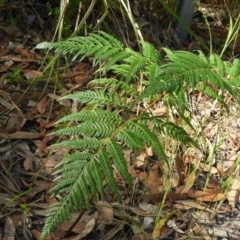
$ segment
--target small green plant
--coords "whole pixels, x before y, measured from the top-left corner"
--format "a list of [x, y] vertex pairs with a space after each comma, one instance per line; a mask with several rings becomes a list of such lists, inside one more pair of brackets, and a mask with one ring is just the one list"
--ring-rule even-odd
[[[112, 164], [114, 165], [128, 184], [130, 191], [132, 183], [124, 156], [123, 149], [129, 148], [137, 153], [146, 146], [151, 147], [157, 157], [168, 163], [168, 158], [161, 143], [167, 136], [183, 144], [198, 147], [197, 143], [188, 135], [184, 129], [167, 120], [154, 116], [151, 109], [154, 104], [160, 101], [166, 101], [173, 106], [190, 127], [192, 126], [185, 114], [189, 109], [185, 94], [189, 91], [200, 91], [216, 99], [224, 105], [223, 96], [224, 91], [228, 91], [239, 102], [238, 92], [240, 71], [240, 62], [237, 58], [232, 64], [222, 61], [218, 55], [212, 55], [208, 58], [200, 51], [197, 55], [183, 51], [171, 51], [165, 48], [166, 57], [162, 57], [152, 45], [144, 41], [140, 41], [141, 51], [136, 52], [129, 48], [125, 48], [123, 44], [108, 34], [101, 32], [97, 34], [91, 34], [87, 37], [76, 37], [63, 42], [53, 43], [41, 43], [35, 48], [42, 49], [55, 49], [55, 51], [64, 55], [71, 54], [74, 60], [93, 56], [93, 66], [99, 66], [97, 72], [104, 76], [106, 72], [111, 71], [115, 77], [104, 77], [93, 80], [90, 85], [102, 86], [100, 90], [88, 90], [74, 93], [63, 97], [62, 99], [70, 99], [89, 106], [76, 113], [63, 117], [57, 124], [72, 121], [78, 124], [72, 126], [56, 130], [54, 134], [61, 136], [68, 136], [72, 138], [53, 145], [57, 147], [67, 147], [72, 150], [59, 164], [55, 170], [57, 184], [50, 191], [59, 198], [59, 202], [52, 204], [48, 210], [46, 222], [41, 236], [42, 240], [61, 222], [70, 218], [70, 214], [74, 211], [78, 211], [84, 208], [90, 208], [89, 199], [96, 198], [103, 198], [103, 186], [107, 183], [118, 198], [119, 196], [117, 183], [114, 177]], [[139, 86], [142, 90], [146, 86], [145, 92], [139, 91]], [[145, 110], [139, 111], [140, 105]]]
[[30, 209], [31, 208], [28, 208], [26, 204], [20, 204], [20, 207], [23, 212], [25, 216], [29, 213]]
[[15, 83], [21, 81], [22, 79], [21, 74], [20, 76], [21, 69], [20, 67], [16, 67], [12, 72], [11, 74], [6, 80], [7, 83]]

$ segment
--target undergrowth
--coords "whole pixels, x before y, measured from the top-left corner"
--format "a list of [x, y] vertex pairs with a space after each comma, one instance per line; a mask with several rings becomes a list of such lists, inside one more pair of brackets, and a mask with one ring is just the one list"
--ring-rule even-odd
[[[141, 52], [136, 52], [129, 48], [125, 48], [123, 44], [108, 34], [101, 32], [97, 34], [91, 34], [87, 37], [76, 37], [59, 43], [41, 43], [35, 48], [42, 49], [52, 49], [63, 55], [71, 55], [73, 61], [93, 56], [93, 65], [98, 68], [96, 76], [100, 75], [105, 77], [97, 78], [90, 82], [91, 90], [76, 92], [65, 96], [60, 100], [71, 99], [88, 106], [77, 112], [64, 117], [56, 124], [72, 121], [77, 124], [57, 130], [53, 134], [60, 136], [69, 136], [69, 140], [64, 140], [54, 145], [54, 147], [67, 147], [71, 149], [54, 171], [56, 184], [51, 190], [52, 194], [58, 198], [59, 202], [51, 204], [47, 214], [46, 222], [41, 236], [42, 240], [62, 222], [70, 218], [71, 213], [85, 208], [90, 209], [90, 199], [104, 199], [104, 187], [106, 183], [110, 186], [116, 198], [120, 198], [117, 183], [114, 177], [113, 165], [127, 182], [130, 192], [132, 184], [131, 175], [129, 174], [123, 150], [128, 148], [137, 153], [147, 146], [152, 148], [154, 154], [168, 165], [168, 157], [161, 141], [167, 136], [178, 142], [198, 148], [198, 143], [191, 138], [183, 128], [163, 118], [154, 116], [152, 108], [156, 103], [167, 100], [176, 111], [179, 116], [192, 128], [190, 121], [186, 116], [189, 109], [186, 93], [190, 92], [199, 91], [219, 101], [227, 109], [223, 99], [224, 92], [228, 91], [239, 102], [238, 94], [240, 70], [240, 60], [236, 58], [232, 64], [224, 61], [216, 54], [207, 57], [200, 51], [195, 54], [184, 51], [178, 51], [174, 52], [164, 47], [162, 56], [151, 44], [140, 40]], [[112, 77], [106, 77], [110, 71]], [[97, 91], [94, 86], [98, 86]]]

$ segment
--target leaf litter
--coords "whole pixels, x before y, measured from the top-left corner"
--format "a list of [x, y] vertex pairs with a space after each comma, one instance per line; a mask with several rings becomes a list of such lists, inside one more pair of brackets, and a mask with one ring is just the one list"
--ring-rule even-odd
[[[81, 218], [72, 230], [70, 237], [64, 237], [73, 223], [77, 219], [78, 213], [73, 213], [70, 220], [61, 224], [47, 239], [124, 239], [118, 236], [123, 236], [127, 239], [179, 239], [183, 236], [195, 236], [200, 238], [209, 239], [213, 237], [231, 237], [239, 240], [240, 222], [238, 207], [240, 203], [239, 194], [239, 169], [238, 169], [240, 125], [237, 105], [226, 96], [230, 110], [230, 114], [217, 115], [222, 111], [218, 105], [206, 96], [201, 95], [192, 97], [193, 126], [201, 128], [207, 141], [201, 143], [202, 152], [192, 149], [188, 149], [173, 158], [175, 169], [171, 174], [160, 159], [156, 161], [150, 149], [146, 148], [139, 156], [134, 156], [129, 150], [125, 150], [125, 156], [128, 163], [128, 167], [134, 182], [134, 193], [129, 193], [121, 178], [117, 178], [119, 182], [122, 199], [122, 203], [116, 203], [105, 186], [105, 200], [94, 203], [95, 208], [90, 211], [85, 211]], [[9, 25], [0, 27], [1, 46], [3, 50], [0, 54], [0, 89], [0, 110], [2, 117], [0, 128], [0, 151], [1, 155], [0, 164], [1, 168], [0, 181], [0, 203], [1, 207], [0, 218], [5, 222], [0, 227], [5, 239], [14, 239], [16, 235], [21, 239], [39, 239], [49, 203], [58, 202], [58, 198], [51, 198], [48, 191], [53, 185], [51, 173], [67, 152], [64, 148], [56, 151], [50, 150], [49, 146], [58, 139], [47, 135], [54, 130], [54, 124], [62, 115], [66, 108], [72, 108], [72, 103], [66, 100], [58, 101], [60, 97], [55, 92], [55, 78], [47, 76], [39, 70], [44, 57], [32, 51], [30, 46], [36, 45], [42, 37], [35, 29], [31, 36], [26, 36], [20, 28]], [[63, 81], [63, 91], [68, 92], [74, 90], [84, 89], [84, 85], [92, 79], [94, 70], [86, 63], [78, 63], [66, 72], [62, 71], [58, 74]], [[154, 227], [155, 219], [167, 188], [168, 183], [172, 186], [166, 196], [166, 200], [162, 210], [160, 219]], [[165, 117], [167, 110], [165, 106], [154, 106], [153, 112], [156, 116]], [[229, 180], [229, 187], [224, 193], [221, 189], [222, 185]], [[219, 139], [222, 145], [214, 147]], [[149, 26], [146, 20], [142, 26]], [[168, 156], [173, 154], [170, 150]], [[136, 14], [139, 9], [135, 8]], [[43, 89], [48, 84], [47, 89]]]

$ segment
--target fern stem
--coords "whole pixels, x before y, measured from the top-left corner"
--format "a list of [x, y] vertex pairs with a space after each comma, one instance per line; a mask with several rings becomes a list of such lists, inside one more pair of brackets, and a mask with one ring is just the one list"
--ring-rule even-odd
[[[65, 234], [64, 236], [65, 238], [70, 236], [71, 233], [73, 228], [77, 225], [83, 215], [87, 209], [85, 208], [83, 208], [80, 212], [78, 216], [71, 226], [69, 228]], [[92, 194], [89, 201], [91, 203], [94, 197], [94, 195]]]

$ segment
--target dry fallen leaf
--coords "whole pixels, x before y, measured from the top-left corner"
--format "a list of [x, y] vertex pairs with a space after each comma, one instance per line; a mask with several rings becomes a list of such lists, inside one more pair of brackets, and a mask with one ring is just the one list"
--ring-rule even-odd
[[123, 229], [124, 225], [124, 223], [120, 223], [117, 225], [109, 231], [107, 233], [104, 237], [104, 240], [109, 240], [113, 239], [113, 238], [116, 234], [118, 232]]
[[71, 240], [79, 240], [88, 235], [93, 229], [95, 225], [95, 221], [96, 222], [94, 218], [92, 218], [85, 226], [84, 230], [78, 235]]
[[108, 202], [104, 201], [98, 201], [96, 204], [98, 212], [99, 212], [103, 219], [110, 223], [112, 223], [113, 219], [113, 209], [112, 207]]
[[29, 170], [33, 171], [33, 162], [39, 161], [38, 160], [37, 156], [36, 156], [31, 152], [29, 147], [27, 143], [23, 141], [19, 142], [21, 143], [16, 144], [13, 148], [15, 152], [19, 155], [24, 158], [24, 168], [25, 170]]
[[[35, 239], [40, 240], [41, 232], [37, 231], [39, 230], [33, 229], [31, 231], [32, 235], [33, 233], [34, 238], [37, 238]], [[52, 240], [52, 239], [51, 235], [49, 235], [44, 239], [47, 240]]]
[[156, 239], [160, 239], [159, 238], [161, 235], [161, 230], [165, 223], [172, 215], [176, 213], [175, 209], [174, 211], [170, 212], [161, 218], [157, 224], [156, 224], [154, 228], [153, 233], [152, 235], [154, 240]]
[[26, 79], [30, 80], [35, 79], [38, 77], [41, 77], [43, 74], [41, 72], [33, 70], [26, 70], [22, 71], [24, 72], [24, 77], [25, 75]]
[[12, 218], [8, 216], [6, 216], [4, 224], [4, 240], [6, 239], [7, 240], [13, 240], [15, 239], [16, 229], [15, 224], [13, 222]]
[[196, 235], [202, 237], [202, 239], [206, 240], [210, 240], [212, 239], [209, 235], [205, 228], [201, 226], [195, 222], [195, 225], [192, 229]]
[[[72, 232], [80, 234], [85, 229], [86, 223], [84, 223], [80, 221], [74, 226], [74, 229], [73, 227]], [[58, 227], [58, 229], [63, 231], [67, 232], [72, 225], [72, 222], [63, 222], [65, 223], [61, 223]]]
[[149, 178], [147, 182], [148, 184], [149, 189], [152, 194], [156, 193], [161, 192], [162, 189], [159, 188], [161, 188], [163, 183], [163, 179], [159, 177], [159, 164], [157, 161], [151, 168], [149, 172]]
[[141, 209], [147, 212], [147, 213], [151, 213], [156, 214], [158, 209], [158, 206], [151, 204], [149, 204], [145, 202], [139, 202], [139, 205], [140, 209]]
[[145, 164], [146, 159], [147, 155], [146, 152], [142, 151], [140, 155], [135, 158], [134, 165], [137, 167], [143, 167]]
[[188, 174], [184, 181], [185, 183], [185, 185], [181, 192], [181, 193], [185, 193], [188, 192], [189, 189], [191, 189], [196, 179], [196, 175], [195, 172], [191, 172], [193, 173]]
[[39, 102], [37, 106], [38, 111], [42, 114], [45, 112], [47, 104], [47, 97], [49, 96], [46, 96], [42, 98]]
[[25, 132], [19, 131], [17, 132], [9, 134], [1, 133], [0, 134], [0, 139], [35, 139], [40, 137], [40, 133], [36, 132]]
[[208, 195], [196, 198], [196, 200], [201, 201], [210, 202], [214, 202], [222, 200], [224, 198], [225, 194], [221, 193], [215, 193], [217, 194]]

